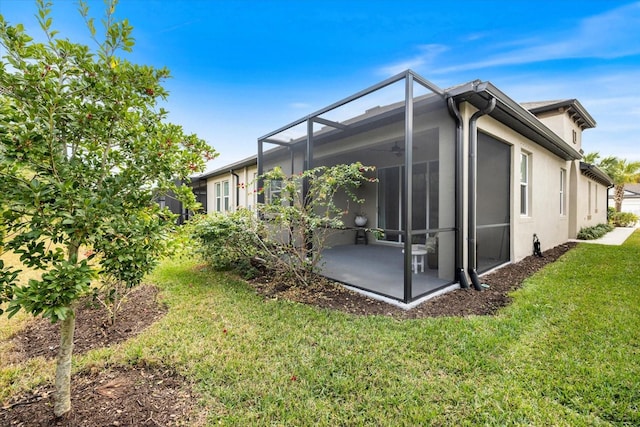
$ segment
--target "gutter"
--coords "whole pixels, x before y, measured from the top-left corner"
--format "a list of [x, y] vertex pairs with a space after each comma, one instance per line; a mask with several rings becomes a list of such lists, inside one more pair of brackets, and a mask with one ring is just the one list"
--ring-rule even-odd
[[491, 83], [477, 80], [448, 89], [447, 94], [459, 101], [466, 101], [479, 109], [493, 98], [497, 101], [496, 109], [492, 111], [492, 117], [517, 131], [534, 142], [567, 161], [580, 159], [582, 155], [546, 126], [529, 111], [510, 98]]
[[476, 240], [477, 230], [477, 207], [476, 203], [477, 189], [477, 121], [481, 116], [492, 113], [496, 105], [496, 98], [491, 97], [486, 106], [473, 114], [469, 121], [469, 198], [468, 231], [469, 235], [468, 244], [468, 271], [475, 290], [482, 291], [483, 287], [480, 283], [477, 272], [477, 244]]
[[236, 198], [235, 205], [236, 211], [239, 206], [240, 189], [239, 188], [239, 175], [235, 173], [233, 169], [230, 169], [229, 172], [232, 175], [236, 178], [236, 185], [235, 183], [236, 191]]
[[455, 278], [459, 283], [461, 288], [468, 289], [469, 285], [464, 269], [463, 260], [464, 237], [463, 232], [463, 217], [464, 207], [463, 192], [464, 188], [463, 183], [464, 178], [463, 171], [464, 165], [463, 142], [463, 120], [457, 105], [452, 97], [448, 96], [446, 99], [449, 112], [451, 116], [455, 118], [456, 122], [456, 130], [455, 139], [456, 143], [455, 150], [455, 224], [456, 231], [455, 250]]

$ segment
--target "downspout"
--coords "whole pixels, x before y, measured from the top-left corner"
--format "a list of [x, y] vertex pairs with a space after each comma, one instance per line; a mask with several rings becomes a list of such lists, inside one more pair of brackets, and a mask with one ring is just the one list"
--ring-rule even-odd
[[496, 103], [496, 99], [492, 97], [488, 102], [486, 106], [473, 114], [469, 121], [469, 196], [468, 231], [469, 235], [468, 244], [468, 270], [474, 289], [481, 292], [484, 289], [480, 283], [477, 272], [477, 244], [476, 240], [477, 220], [477, 208], [476, 204], [477, 186], [477, 121], [479, 117], [491, 113], [495, 107]]
[[231, 169], [230, 172], [230, 174], [234, 176], [236, 179], [236, 186], [235, 184], [236, 190], [236, 201], [235, 205], [236, 211], [239, 206], [239, 201], [240, 197], [239, 186], [240, 182], [239, 181], [239, 175], [235, 173], [233, 169]]
[[463, 121], [459, 110], [453, 98], [447, 96], [447, 104], [450, 115], [455, 118], [456, 122], [455, 147], [455, 224], [456, 231], [455, 250], [455, 280], [458, 281], [461, 288], [466, 289], [470, 287], [464, 270], [463, 259], [463, 249], [464, 245], [463, 214], [464, 209], [463, 192], [463, 169], [464, 165], [463, 142]]

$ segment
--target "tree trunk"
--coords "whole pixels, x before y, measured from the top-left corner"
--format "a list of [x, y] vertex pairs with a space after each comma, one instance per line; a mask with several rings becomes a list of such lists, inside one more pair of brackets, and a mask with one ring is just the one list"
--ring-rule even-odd
[[[65, 319], [60, 322], [60, 346], [58, 352], [56, 363], [55, 388], [54, 397], [54, 413], [56, 417], [64, 416], [69, 414], [71, 409], [71, 394], [70, 390], [71, 380], [71, 369], [74, 340], [75, 320], [75, 306], [71, 305]], [[76, 261], [79, 250], [79, 244], [72, 242], [67, 246], [67, 255], [69, 261]]]
[[615, 185], [614, 190], [614, 199], [616, 212], [621, 212], [622, 203], [624, 196], [624, 185]]
[[61, 321], [60, 328], [61, 335], [59, 351], [57, 356], [56, 367], [54, 405], [54, 413], [57, 418], [66, 415], [71, 409], [71, 396], [70, 391], [73, 344], [75, 324], [75, 309], [72, 309], [65, 320]]

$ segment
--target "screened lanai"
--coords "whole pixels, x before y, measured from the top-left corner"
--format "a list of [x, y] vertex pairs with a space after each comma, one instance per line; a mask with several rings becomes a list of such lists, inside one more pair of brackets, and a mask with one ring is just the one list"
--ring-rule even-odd
[[[367, 225], [356, 227], [353, 205], [343, 218], [346, 228], [332, 233], [324, 259], [323, 274], [347, 284], [404, 302], [410, 302], [453, 284], [455, 277], [456, 224], [455, 215], [456, 149], [456, 124], [449, 112], [443, 91], [433, 84], [412, 72], [407, 71], [340, 101], [259, 138], [258, 143], [258, 175], [278, 166], [286, 173], [293, 174], [316, 167], [359, 162], [376, 168], [376, 182], [367, 182], [357, 190], [365, 202], [356, 209], [367, 217]], [[364, 229], [380, 229], [383, 233], [379, 236]]]

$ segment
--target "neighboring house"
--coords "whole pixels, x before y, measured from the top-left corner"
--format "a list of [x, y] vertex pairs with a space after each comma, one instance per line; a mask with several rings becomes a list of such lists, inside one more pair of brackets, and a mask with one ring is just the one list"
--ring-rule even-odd
[[[241, 206], [253, 209], [258, 201], [256, 177], [276, 166], [292, 174], [317, 166], [357, 162], [377, 167], [377, 182], [364, 184], [358, 191], [365, 204], [345, 215], [344, 221], [350, 230], [336, 230], [324, 255], [326, 276], [367, 291], [407, 303], [459, 286], [483, 289], [478, 275], [504, 264], [517, 261], [533, 253], [534, 235], [539, 239], [543, 251], [576, 237], [580, 228], [606, 222], [607, 188], [612, 184], [608, 176], [594, 166], [581, 162], [582, 130], [595, 127], [595, 121], [576, 99], [518, 104], [489, 82], [475, 81], [443, 90], [409, 70], [259, 138], [258, 155], [194, 178], [192, 184], [206, 211], [232, 211]], [[354, 223], [355, 210], [368, 216], [367, 227], [383, 229], [384, 237], [378, 239], [370, 232], [367, 245], [357, 245], [356, 233], [362, 233]], [[425, 268], [425, 252], [429, 268]]]
[[257, 171], [256, 155], [212, 171], [193, 178], [191, 185], [200, 189], [200, 197], [205, 212], [230, 212], [235, 211], [239, 208], [255, 209], [257, 198], [255, 190]]
[[[192, 188], [197, 200], [202, 206], [202, 211], [206, 213], [219, 212], [233, 212], [240, 208], [255, 209], [257, 199], [256, 188], [257, 178], [257, 156], [253, 156], [237, 162], [197, 176], [192, 176], [189, 184]], [[192, 216], [193, 212], [186, 211], [180, 202], [169, 197], [160, 200], [161, 206], [167, 206], [171, 211], [180, 215], [178, 222], [180, 223]]]
[[[622, 212], [629, 212], [639, 216], [640, 218], [640, 184], [625, 184], [624, 190], [624, 194], [621, 209]], [[614, 199], [613, 194], [609, 194], [608, 199], [608, 206], [614, 208], [615, 208], [615, 203]]]

